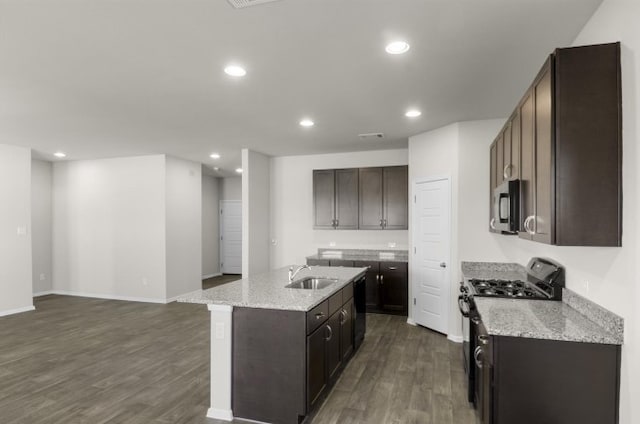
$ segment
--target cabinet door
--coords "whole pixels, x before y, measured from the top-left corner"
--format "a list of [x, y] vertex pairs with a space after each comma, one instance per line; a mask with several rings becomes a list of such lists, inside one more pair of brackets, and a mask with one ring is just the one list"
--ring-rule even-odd
[[552, 150], [553, 150], [552, 93], [552, 69], [551, 62], [549, 59], [540, 77], [534, 85], [535, 119], [535, 217], [532, 221], [534, 231], [533, 240], [549, 244], [553, 242], [554, 219], [554, 180], [553, 176], [554, 168]]
[[490, 147], [490, 180], [489, 201], [489, 205], [490, 209], [489, 214], [489, 230], [492, 232], [499, 232], [493, 228], [493, 224], [495, 221], [494, 201], [493, 196], [496, 185], [496, 176], [497, 158], [496, 154], [497, 150], [497, 144], [495, 140]]
[[358, 169], [341, 169], [335, 170], [335, 224], [337, 229], [358, 229]]
[[354, 301], [352, 297], [350, 300], [343, 305], [342, 312], [342, 317], [340, 334], [341, 338], [341, 352], [342, 360], [345, 361], [352, 354], [354, 346]]
[[330, 261], [325, 259], [307, 259], [306, 261], [308, 266], [330, 266]]
[[384, 262], [380, 264], [380, 270], [381, 305], [383, 310], [387, 312], [391, 312], [399, 314], [406, 314], [408, 307], [408, 281], [407, 264], [398, 262]]
[[383, 168], [383, 225], [384, 229], [395, 230], [399, 230], [408, 229], [408, 166], [398, 166], [396, 167], [387, 167]]
[[313, 187], [314, 229], [330, 229], [334, 228], [335, 212], [335, 174], [334, 170], [313, 170]]
[[524, 225], [528, 218], [533, 216], [535, 212], [534, 203], [535, 184], [534, 165], [534, 103], [531, 89], [525, 96], [519, 107], [520, 123], [520, 141], [521, 155], [520, 176], [521, 180], [520, 189], [521, 194], [520, 203], [520, 208], [519, 237], [531, 240], [531, 236], [527, 231]]
[[325, 390], [327, 385], [327, 374], [326, 347], [326, 337], [327, 333], [326, 326], [322, 325], [307, 337], [307, 411], [312, 410]]
[[373, 229], [378, 230], [382, 229], [383, 209], [383, 168], [361, 168], [359, 171], [359, 229]]
[[503, 177], [503, 181], [512, 179], [511, 173], [512, 171], [512, 149], [511, 126], [510, 120], [506, 125], [502, 132], [503, 148], [503, 167], [502, 171]]
[[340, 332], [342, 315], [340, 309], [337, 312], [330, 316], [325, 326], [320, 328], [325, 328], [326, 342], [327, 368], [328, 370], [328, 381], [333, 381], [339, 375], [338, 371], [342, 362], [341, 345], [341, 337]]
[[510, 121], [510, 129], [511, 151], [510, 170], [509, 175], [511, 179], [520, 179], [520, 143], [521, 145], [520, 136], [520, 118], [519, 109], [516, 109], [515, 113], [512, 117]]
[[500, 185], [504, 179], [503, 175], [504, 165], [504, 140], [503, 135], [501, 132], [496, 141], [496, 185]]
[[367, 312], [374, 312], [380, 310], [380, 302], [379, 271], [380, 271], [378, 262], [361, 261], [355, 261], [355, 267], [369, 267], [369, 268], [365, 275], [365, 303]]

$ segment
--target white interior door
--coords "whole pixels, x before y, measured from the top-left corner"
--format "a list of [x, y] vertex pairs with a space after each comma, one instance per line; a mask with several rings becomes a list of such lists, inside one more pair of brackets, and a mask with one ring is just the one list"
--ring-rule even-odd
[[242, 205], [241, 201], [222, 200], [220, 204], [220, 263], [221, 273], [226, 274], [242, 274]]
[[412, 288], [414, 300], [413, 316], [416, 323], [445, 334], [448, 333], [448, 322], [450, 298], [450, 280], [449, 276], [450, 246], [450, 206], [451, 198], [449, 177], [429, 180], [416, 181], [413, 186], [414, 201], [412, 213], [413, 217], [413, 224], [412, 241], [414, 249], [414, 256], [412, 262]]

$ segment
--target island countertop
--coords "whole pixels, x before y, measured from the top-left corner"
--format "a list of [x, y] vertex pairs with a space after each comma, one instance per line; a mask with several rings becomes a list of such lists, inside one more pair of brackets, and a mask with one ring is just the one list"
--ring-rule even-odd
[[337, 279], [338, 281], [322, 289], [302, 289], [284, 288], [288, 283], [288, 267], [278, 269], [246, 278], [209, 289], [194, 292], [178, 298], [178, 302], [189, 303], [223, 305], [251, 308], [308, 311], [312, 309], [348, 284], [366, 273], [366, 268], [312, 266], [311, 269], [304, 269], [297, 274], [295, 280], [310, 276]]

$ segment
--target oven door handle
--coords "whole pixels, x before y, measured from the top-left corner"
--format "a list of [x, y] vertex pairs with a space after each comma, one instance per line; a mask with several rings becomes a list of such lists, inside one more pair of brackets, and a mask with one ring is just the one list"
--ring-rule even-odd
[[[470, 309], [468, 301], [466, 296], [462, 295], [458, 296], [458, 303], [459, 309], [461, 313], [464, 318], [469, 318], [470, 314]], [[466, 308], [462, 305], [466, 304], [467, 306]]]

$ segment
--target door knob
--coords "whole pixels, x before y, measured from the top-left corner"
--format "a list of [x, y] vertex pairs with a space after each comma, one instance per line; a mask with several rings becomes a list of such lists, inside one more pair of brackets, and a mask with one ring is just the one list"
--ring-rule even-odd
[[446, 268], [446, 266], [447, 266], [445, 262], [441, 262], [440, 265], [441, 268]]

